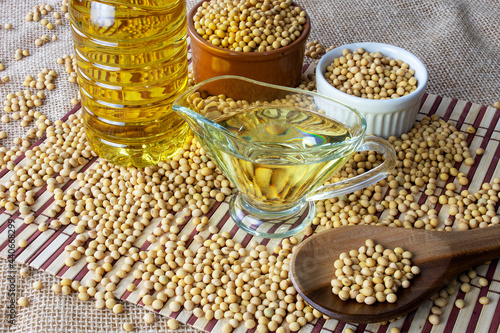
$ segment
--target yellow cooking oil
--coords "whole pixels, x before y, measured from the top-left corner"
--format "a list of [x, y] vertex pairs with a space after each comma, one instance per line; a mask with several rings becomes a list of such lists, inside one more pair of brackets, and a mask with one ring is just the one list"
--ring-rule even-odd
[[178, 95], [184, 91], [187, 86], [187, 35], [186, 4], [184, 0], [71, 0], [69, 9], [72, 32], [78, 68], [77, 74], [80, 88], [83, 118], [88, 142], [99, 156], [117, 165], [141, 167], [155, 164], [170, 157], [183, 146], [188, 136], [189, 129], [185, 122], [173, 112], [171, 105]]
[[[237, 187], [247, 202], [253, 206], [265, 211], [281, 211], [294, 207], [309, 189], [319, 187], [340, 169], [354, 152], [356, 147], [341, 144], [351, 139], [351, 133], [346, 125], [315, 112], [293, 106], [253, 106], [214, 121], [247, 144], [231, 144], [227, 146], [219, 140], [209, 142], [201, 136], [200, 141], [208, 146], [215, 160], [226, 175]], [[318, 147], [331, 146], [328, 150], [318, 151]]]

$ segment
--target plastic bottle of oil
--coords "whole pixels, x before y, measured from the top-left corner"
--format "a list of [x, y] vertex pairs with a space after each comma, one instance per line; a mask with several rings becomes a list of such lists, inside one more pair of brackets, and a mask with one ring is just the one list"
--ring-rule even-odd
[[117, 165], [143, 167], [154, 164], [171, 156], [184, 144], [189, 130], [187, 125], [173, 112], [171, 105], [175, 99], [187, 86], [187, 42], [186, 7], [185, 0], [70, 0], [70, 17], [78, 69], [78, 80], [80, 87], [83, 117], [88, 141], [98, 155]]

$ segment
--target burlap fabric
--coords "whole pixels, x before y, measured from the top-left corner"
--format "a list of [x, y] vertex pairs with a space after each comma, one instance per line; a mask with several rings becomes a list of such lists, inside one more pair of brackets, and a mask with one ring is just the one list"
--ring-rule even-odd
[[[298, 2], [310, 15], [312, 23], [311, 40], [317, 39], [326, 47], [364, 41], [391, 43], [406, 49], [420, 57], [427, 67], [430, 77], [428, 92], [443, 96], [489, 105], [500, 100], [500, 28], [497, 21], [500, 16], [500, 5], [498, 1], [476, 0], [454, 0], [348, 1], [344, 0], [326, 1], [303, 0]], [[2, 0], [0, 4], [0, 62], [6, 66], [0, 77], [9, 76], [10, 82], [0, 84], [0, 95], [2, 102], [7, 94], [26, 89], [22, 84], [28, 74], [34, 77], [44, 68], [56, 70], [59, 74], [55, 81], [56, 89], [46, 92], [47, 97], [43, 105], [36, 108], [53, 120], [61, 118], [71, 107], [70, 100], [78, 95], [76, 85], [67, 81], [68, 74], [64, 72], [64, 66], [57, 64], [56, 59], [65, 54], [73, 54], [68, 21], [63, 19], [63, 24], [50, 31], [38, 22], [27, 22], [25, 16], [33, 7], [42, 3], [33, 0], [15, 1]], [[116, 316], [109, 311], [96, 309], [91, 302], [81, 302], [74, 296], [63, 296], [52, 293], [49, 288], [57, 279], [43, 272], [33, 272], [30, 276], [23, 278], [16, 276], [17, 294], [30, 298], [30, 305], [26, 308], [18, 308], [15, 326], [6, 324], [8, 262], [0, 259], [0, 332], [120, 332], [124, 321], [134, 323], [136, 332], [153, 332], [167, 330], [166, 319], [158, 316], [155, 325], [146, 325], [142, 318], [147, 311], [137, 306], [125, 304], [126, 312]], [[0, 129], [7, 132], [9, 137], [0, 143], [8, 149], [14, 137], [22, 137], [26, 130], [17, 123], [0, 123]], [[35, 45], [35, 40], [45, 34], [49, 36], [57, 35], [59, 40], [48, 42], [40, 47]], [[29, 50], [29, 56], [19, 61], [14, 59], [16, 49]], [[44, 287], [41, 291], [33, 290], [32, 283], [37, 280], [43, 281]], [[55, 10], [60, 13], [60, 1], [46, 0]], [[182, 325], [178, 332], [195, 332], [190, 328]], [[3, 29], [6, 23], [12, 24], [12, 30]], [[188, 0], [188, 8], [192, 7], [196, 1]], [[56, 21], [50, 14], [46, 16], [52, 23]]]

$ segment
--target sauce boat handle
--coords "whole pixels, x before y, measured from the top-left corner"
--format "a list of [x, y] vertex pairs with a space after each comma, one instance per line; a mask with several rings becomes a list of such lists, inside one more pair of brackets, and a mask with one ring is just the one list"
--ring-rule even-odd
[[385, 140], [374, 136], [367, 136], [358, 151], [375, 151], [383, 155], [385, 159], [383, 163], [375, 168], [368, 171], [355, 177], [347, 179], [342, 181], [321, 186], [307, 195], [305, 200], [309, 201], [322, 200], [336, 197], [351, 193], [369, 186], [385, 178], [395, 169], [396, 163], [396, 154], [392, 145]]

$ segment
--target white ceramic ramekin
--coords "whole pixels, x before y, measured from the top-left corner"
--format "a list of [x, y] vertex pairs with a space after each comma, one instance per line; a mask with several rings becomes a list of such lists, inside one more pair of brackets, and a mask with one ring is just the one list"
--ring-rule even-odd
[[[410, 131], [415, 122], [422, 98], [426, 89], [428, 82], [428, 74], [425, 65], [413, 54], [401, 48], [391, 45], [379, 43], [365, 42], [363, 43], [355, 43], [341, 46], [332, 50], [324, 55], [319, 62], [316, 69], [316, 80], [318, 93], [328, 96], [359, 111], [366, 119], [367, 125], [366, 134], [379, 136], [385, 138], [393, 135], [399, 136]], [[362, 47], [365, 51], [372, 52], [380, 52], [385, 56], [395, 59], [400, 59], [409, 64], [410, 68], [416, 70], [414, 75], [417, 79], [417, 89], [408, 95], [393, 99], [377, 100], [363, 98], [350, 95], [339, 90], [334, 87], [327, 82], [324, 76], [327, 67], [337, 58], [341, 56], [344, 49], [348, 49], [354, 51]]]

